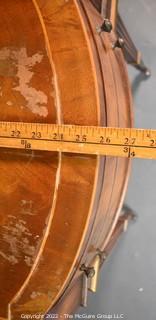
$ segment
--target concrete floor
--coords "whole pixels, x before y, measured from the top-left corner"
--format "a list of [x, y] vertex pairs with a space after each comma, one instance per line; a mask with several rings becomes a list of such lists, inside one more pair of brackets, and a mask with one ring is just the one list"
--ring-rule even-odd
[[[90, 294], [88, 306], [86, 309], [80, 309], [80, 313], [93, 314], [103, 314], [103, 319], [109, 319], [108, 315], [119, 314], [124, 314], [123, 320], [156, 320], [156, 161], [148, 160], [133, 160], [132, 172], [126, 199], [126, 203], [134, 209], [139, 215], [138, 221], [130, 226], [127, 233], [122, 236], [115, 249], [104, 266], [100, 276], [98, 291], [96, 295]], [[142, 52], [146, 63], [152, 71], [152, 77], [145, 81], [139, 72], [129, 66], [129, 72], [133, 90], [135, 109], [135, 126], [145, 128], [156, 128], [156, 0], [120, 0], [120, 11], [131, 35], [138, 47]]]

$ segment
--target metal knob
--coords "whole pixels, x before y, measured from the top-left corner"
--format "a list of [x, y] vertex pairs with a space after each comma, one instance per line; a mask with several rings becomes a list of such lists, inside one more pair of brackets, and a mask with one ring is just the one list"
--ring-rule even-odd
[[90, 278], [94, 277], [95, 273], [95, 271], [94, 267], [87, 267], [83, 264], [80, 269], [81, 271], [85, 271], [84, 272], [88, 279], [89, 278]]
[[97, 27], [97, 31], [100, 35], [101, 32], [105, 32], [110, 33], [111, 32], [113, 27], [111, 21], [109, 19], [105, 19], [102, 25]]
[[116, 42], [114, 43], [112, 47], [114, 48], [112, 49], [118, 48], [122, 49], [124, 47], [125, 43], [124, 39], [122, 38], [118, 38]]

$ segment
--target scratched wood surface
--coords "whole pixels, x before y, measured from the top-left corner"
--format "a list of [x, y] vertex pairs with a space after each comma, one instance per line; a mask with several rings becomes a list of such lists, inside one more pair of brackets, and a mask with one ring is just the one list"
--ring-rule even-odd
[[[21, 314], [34, 314], [39, 312], [44, 314], [53, 307], [59, 312], [64, 310], [62, 303], [67, 287], [70, 292], [74, 282], [82, 274], [78, 271], [81, 263], [89, 264], [95, 255], [97, 249], [104, 249], [114, 229], [122, 202], [129, 169], [129, 161], [112, 158], [101, 158], [90, 156], [69, 155], [53, 153], [14, 151], [2, 150], [0, 154], [0, 265], [0, 317], [6, 319], [20, 319]], [[102, 19], [89, 0], [82, 1], [70, 0], [28, 0], [24, 2], [20, 0], [7, 0], [4, 2], [0, 1], [1, 18], [0, 23], [1, 32], [0, 37], [0, 120], [32, 122], [59, 123], [84, 125], [131, 126], [131, 100], [123, 56], [120, 50], [112, 51], [112, 44], [115, 35], [97, 35], [96, 26], [102, 23]], [[81, 281], [74, 287], [78, 289], [78, 299], [77, 292], [66, 306], [66, 310], [70, 312], [80, 301]]]

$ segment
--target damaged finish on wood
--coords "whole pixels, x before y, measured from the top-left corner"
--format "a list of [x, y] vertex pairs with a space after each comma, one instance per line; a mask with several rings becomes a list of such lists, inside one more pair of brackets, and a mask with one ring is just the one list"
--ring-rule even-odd
[[[0, 154], [0, 265], [0, 317], [7, 319], [20, 319], [21, 314], [47, 313], [49, 309], [56, 310], [60, 313], [65, 310], [69, 313], [81, 302], [82, 274], [79, 270], [81, 264], [89, 265], [95, 256], [98, 249], [102, 251], [108, 243], [116, 224], [122, 204], [129, 171], [129, 160], [91, 156], [23, 151], [2, 150]], [[102, 18], [89, 0], [39, 0], [15, 1], [7, 0], [0, 4], [1, 17], [0, 24], [0, 121], [12, 121], [85, 125], [130, 127], [132, 123], [131, 96], [123, 56], [120, 49], [112, 50], [112, 44], [116, 38], [114, 34], [97, 34], [96, 27], [102, 23]], [[64, 298], [73, 287], [76, 282], [73, 296], [65, 307]]]

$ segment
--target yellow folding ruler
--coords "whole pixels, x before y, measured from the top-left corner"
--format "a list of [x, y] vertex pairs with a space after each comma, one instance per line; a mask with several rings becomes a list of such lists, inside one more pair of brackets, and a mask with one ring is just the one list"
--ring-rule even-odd
[[12, 122], [0, 122], [0, 147], [5, 148], [13, 148], [31, 150], [35, 150], [52, 151], [74, 153], [98, 155], [118, 156], [119, 157], [156, 159], [156, 130], [148, 129], [120, 128], [85, 126], [66, 125], [48, 124], [34, 123]]

